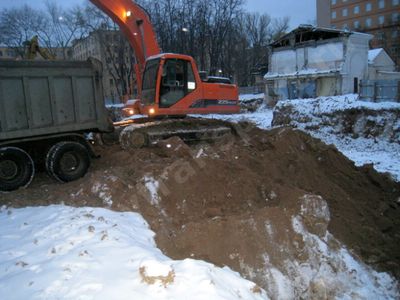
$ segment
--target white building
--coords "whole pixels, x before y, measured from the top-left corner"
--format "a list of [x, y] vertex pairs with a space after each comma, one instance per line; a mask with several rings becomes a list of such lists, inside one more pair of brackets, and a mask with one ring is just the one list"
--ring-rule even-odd
[[269, 71], [264, 77], [266, 84], [266, 94], [267, 102], [272, 104], [281, 99], [314, 98], [320, 96], [340, 95], [350, 93], [357, 93], [360, 80], [368, 79], [368, 59], [369, 41], [373, 38], [369, 34], [314, 27], [310, 25], [305, 25], [299, 27], [281, 38], [272, 44], [269, 59]]
[[369, 67], [368, 76], [368, 80], [400, 80], [400, 72], [396, 72], [396, 64], [383, 48], [379, 48], [377, 49], [373, 49], [368, 52], [368, 61]]

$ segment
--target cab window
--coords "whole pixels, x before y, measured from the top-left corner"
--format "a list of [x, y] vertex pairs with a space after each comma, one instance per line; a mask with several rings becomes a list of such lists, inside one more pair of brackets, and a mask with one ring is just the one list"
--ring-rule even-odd
[[143, 76], [142, 91], [142, 100], [143, 104], [148, 105], [154, 104], [155, 102], [156, 89], [157, 75], [158, 68], [160, 61], [160, 59], [153, 59], [155, 60], [148, 61], [146, 64], [145, 71]]
[[166, 108], [171, 106], [177, 103], [177, 102], [196, 89], [197, 87], [193, 70], [190, 61], [175, 59], [169, 59], [165, 61], [163, 68], [160, 92], [160, 107]]

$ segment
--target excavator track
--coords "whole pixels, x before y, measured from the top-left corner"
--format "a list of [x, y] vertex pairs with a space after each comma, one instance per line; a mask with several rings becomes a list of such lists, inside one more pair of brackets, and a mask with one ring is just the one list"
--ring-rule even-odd
[[158, 141], [169, 138], [176, 135], [186, 142], [213, 141], [217, 140], [232, 134], [232, 129], [229, 123], [223, 121], [206, 119], [192, 118], [186, 118], [184, 119], [173, 119], [169, 120], [148, 122], [143, 124], [131, 124], [123, 129], [120, 135], [120, 144], [125, 149], [148, 147], [156, 144]]

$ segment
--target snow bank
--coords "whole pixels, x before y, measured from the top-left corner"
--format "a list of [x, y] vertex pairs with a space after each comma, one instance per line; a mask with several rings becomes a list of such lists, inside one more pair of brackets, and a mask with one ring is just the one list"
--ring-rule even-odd
[[335, 145], [345, 156], [354, 161], [357, 166], [372, 164], [377, 171], [390, 173], [395, 180], [400, 181], [400, 143], [400, 103], [390, 102], [375, 103], [371, 102], [358, 101], [358, 95], [352, 94], [343, 96], [329, 97], [323, 97], [316, 99], [303, 99], [282, 101], [277, 104], [274, 113], [273, 126], [289, 125], [301, 129], [322, 140], [326, 143]]
[[269, 109], [264, 105], [263, 105], [254, 112], [236, 114], [224, 115], [215, 114], [201, 115], [192, 115], [192, 117], [215, 119], [227, 121], [235, 123], [242, 122], [247, 121], [245, 122], [250, 122], [263, 129], [267, 129], [271, 128], [271, 124], [273, 117], [273, 111]]
[[243, 279], [236, 273], [227, 268], [219, 268], [205, 262], [188, 259], [181, 261], [174, 261], [163, 255], [154, 243], [154, 234], [140, 215], [136, 213], [120, 213], [98, 208], [75, 208], [63, 206], [41, 207], [17, 209], [0, 209], [0, 299], [147, 299], [267, 299], [265, 292], [251, 282]]
[[327, 97], [322, 97], [314, 99], [303, 99], [287, 100], [281, 101], [277, 104], [276, 109], [289, 105], [295, 107], [299, 113], [312, 114], [316, 115], [321, 114], [333, 113], [337, 111], [341, 111], [353, 109], [366, 109], [378, 111], [385, 109], [387, 110], [400, 109], [400, 103], [392, 102], [378, 102], [380, 103], [362, 101], [358, 101], [358, 94], [349, 94], [347, 95]]
[[239, 101], [242, 102], [246, 102], [260, 99], [264, 99], [264, 93], [260, 93], [258, 94], [240, 94], [239, 97]]

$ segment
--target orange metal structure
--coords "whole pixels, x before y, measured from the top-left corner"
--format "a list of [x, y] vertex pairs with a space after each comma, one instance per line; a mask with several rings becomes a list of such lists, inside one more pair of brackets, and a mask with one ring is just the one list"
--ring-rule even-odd
[[140, 100], [139, 113], [151, 116], [221, 113], [236, 113], [240, 110], [238, 102], [238, 89], [236, 85], [219, 82], [212, 83], [201, 80], [196, 63], [192, 57], [186, 55], [167, 53], [162, 53], [158, 44], [154, 29], [151, 23], [150, 18], [143, 8], [131, 0], [89, 0], [112, 18], [120, 27], [134, 49], [137, 63], [135, 67]]

